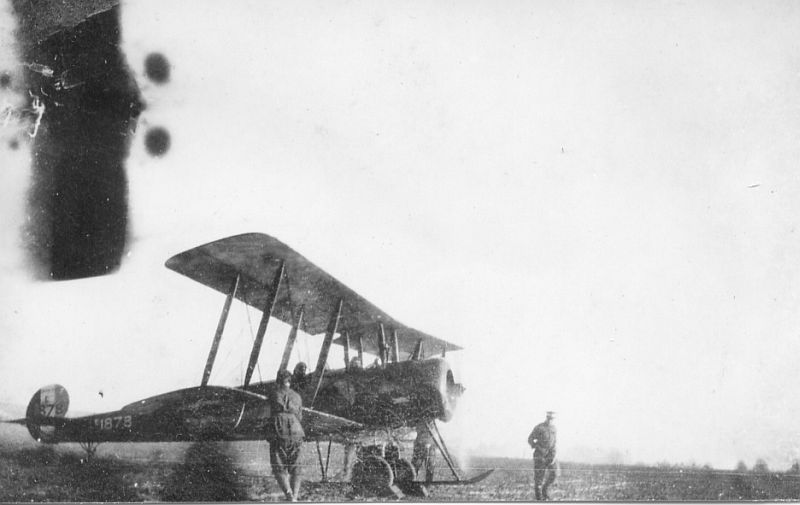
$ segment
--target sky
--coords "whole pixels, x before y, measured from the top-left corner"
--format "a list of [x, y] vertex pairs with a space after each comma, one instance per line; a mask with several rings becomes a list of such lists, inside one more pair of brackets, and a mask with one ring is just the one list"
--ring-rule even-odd
[[[238, 232], [262, 232], [275, 236], [400, 321], [466, 348], [448, 356], [467, 389], [455, 420], [442, 427], [447, 438], [473, 454], [528, 456], [527, 435], [548, 409], [558, 411], [560, 457], [566, 461], [683, 462], [730, 468], [762, 458], [773, 468], [788, 468], [800, 455], [800, 399], [790, 393], [800, 349], [800, 231], [800, 141], [800, 6], [790, 1], [585, 1], [431, 1], [221, 2], [122, 2], [123, 49], [146, 102], [127, 163], [132, 239], [119, 272], [103, 277], [54, 283], [35, 281], [22, 247], [21, 228], [26, 219], [25, 193], [30, 183], [30, 144], [0, 151], [0, 345], [0, 401], [24, 405], [38, 387], [58, 381], [70, 391], [72, 412], [108, 411], [147, 396], [199, 383], [223, 297], [162, 267], [168, 256]], [[236, 385], [260, 314], [238, 306], [232, 313], [212, 382]], [[289, 329], [273, 320], [257, 373], [271, 379]], [[171, 62], [170, 82], [158, 85], [144, 77], [144, 59], [157, 51]], [[168, 129], [172, 146], [162, 158], [145, 152], [143, 136], [154, 125]], [[315, 339], [300, 344], [295, 357], [315, 362]], [[4, 4], [0, 37], [8, 44], [9, 18]]]

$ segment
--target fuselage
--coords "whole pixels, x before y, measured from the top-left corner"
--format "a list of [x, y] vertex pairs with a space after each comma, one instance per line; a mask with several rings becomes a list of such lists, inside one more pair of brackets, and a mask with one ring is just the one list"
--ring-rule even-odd
[[[129, 404], [119, 410], [76, 418], [41, 417], [30, 414], [42, 410], [35, 405], [36, 395], [31, 401], [27, 422], [29, 430], [35, 438], [44, 442], [146, 442], [220, 440], [260, 440], [264, 438], [266, 420], [270, 417], [269, 396], [275, 385], [272, 381], [253, 384], [246, 389], [215, 386], [202, 386], [174, 391]], [[424, 360], [410, 360], [367, 369], [353, 368], [325, 371], [317, 391], [317, 374], [311, 373], [292, 385], [301, 394], [306, 408], [358, 423], [358, 428], [336, 429], [304, 421], [307, 439], [331, 438], [337, 440], [356, 439], [362, 434], [379, 430], [413, 428], [421, 421], [436, 419], [448, 421], [452, 416], [463, 386], [455, 383], [451, 368], [443, 358], [433, 358]]]

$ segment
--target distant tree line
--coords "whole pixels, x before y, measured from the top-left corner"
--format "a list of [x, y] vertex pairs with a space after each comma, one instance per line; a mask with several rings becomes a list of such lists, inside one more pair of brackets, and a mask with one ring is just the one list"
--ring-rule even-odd
[[[739, 473], [751, 472], [764, 474], [770, 472], [767, 462], [763, 459], [759, 458], [756, 461], [751, 470], [749, 470], [746, 464], [740, 460], [735, 467], [735, 471]], [[787, 473], [800, 475], [800, 461], [795, 460], [790, 469], [785, 472]]]

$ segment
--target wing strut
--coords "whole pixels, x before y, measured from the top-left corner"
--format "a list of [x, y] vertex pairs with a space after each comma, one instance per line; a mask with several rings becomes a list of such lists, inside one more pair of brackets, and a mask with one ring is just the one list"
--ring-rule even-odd
[[346, 330], [343, 332], [344, 342], [344, 356], [345, 368], [349, 370], [350, 364], [350, 339], [349, 334]]
[[378, 334], [379, 342], [379, 354], [381, 365], [384, 366], [387, 361], [387, 348], [385, 331], [383, 323], [379, 323], [379, 330]]
[[423, 343], [422, 339], [419, 339], [416, 345], [412, 355], [410, 359], [413, 360], [419, 360], [423, 359], [424, 355], [424, 350]]
[[334, 312], [331, 316], [327, 330], [320, 353], [315, 372], [315, 379], [316, 383], [314, 389], [314, 393], [310, 405], [313, 406], [319, 390], [324, 375], [326, 362], [334, 335], [337, 332], [339, 320], [342, 312], [343, 301], [341, 298], [336, 305]]
[[393, 329], [392, 333], [393, 355], [393, 362], [397, 364], [400, 360], [399, 355], [399, 350], [398, 333], [396, 329]]
[[209, 380], [224, 329], [232, 301], [237, 291], [241, 275], [237, 274], [233, 282], [226, 298], [209, 354], [207, 360], [202, 379], [201, 386], [206, 386]]
[[363, 345], [362, 336], [360, 332], [357, 337], [357, 346], [358, 360], [362, 368], [364, 366], [363, 359]]
[[245, 377], [244, 384], [245, 389], [249, 385], [251, 377], [259, 357], [261, 347], [266, 330], [268, 322], [272, 314], [280, 287], [284, 272], [284, 263], [282, 260], [277, 270], [272, 287], [267, 297], [260, 323], [253, 346]]
[[304, 307], [301, 307], [300, 311], [291, 329], [286, 343], [279, 370], [285, 370], [287, 369], [292, 350], [296, 340], [298, 328], [302, 323], [304, 312]]

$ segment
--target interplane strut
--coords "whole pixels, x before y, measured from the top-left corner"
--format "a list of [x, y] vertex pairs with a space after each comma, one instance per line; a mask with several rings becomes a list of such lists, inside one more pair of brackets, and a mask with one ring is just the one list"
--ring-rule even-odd
[[261, 320], [252, 349], [250, 358], [246, 372], [244, 383], [245, 389], [250, 383], [251, 378], [259, 357], [260, 351], [269, 320], [272, 315], [284, 273], [284, 262], [281, 261], [265, 304]]
[[240, 281], [240, 276], [238, 273], [233, 282], [230, 290], [226, 298], [223, 308], [208, 357], [201, 383], [202, 386], [206, 386], [208, 383], [224, 329], [233, 298], [234, 298]]
[[338, 329], [339, 322], [341, 315], [344, 300], [340, 299], [337, 304], [331, 317], [326, 333], [315, 371], [315, 382], [314, 391], [310, 405], [313, 406], [320, 388], [325, 371], [325, 367], [333, 338]]

